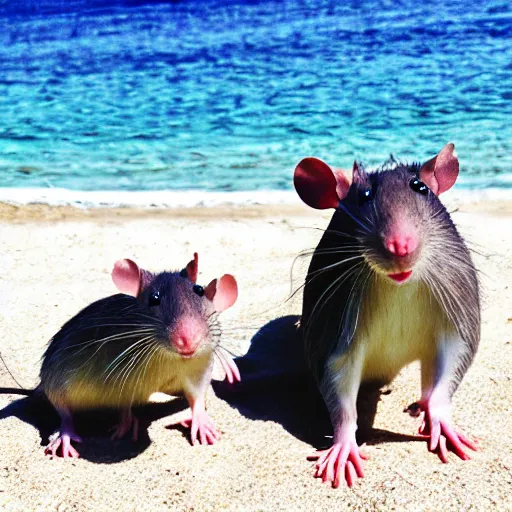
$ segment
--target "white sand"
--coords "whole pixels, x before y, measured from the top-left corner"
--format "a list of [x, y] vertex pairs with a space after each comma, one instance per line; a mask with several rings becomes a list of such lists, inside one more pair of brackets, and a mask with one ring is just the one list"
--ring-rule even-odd
[[[464, 202], [454, 217], [471, 244], [484, 254], [474, 256], [481, 273], [484, 294], [482, 342], [479, 353], [455, 397], [455, 420], [462, 429], [480, 438], [483, 449], [465, 463], [453, 456], [446, 466], [428, 452], [425, 442], [408, 441], [384, 432], [408, 435], [416, 432], [419, 422], [401, 411], [419, 396], [419, 370], [417, 364], [405, 369], [391, 385], [392, 392], [381, 397], [374, 426], [377, 430], [365, 449], [370, 458], [366, 465], [366, 476], [354, 487], [334, 490], [314, 479], [312, 466], [305, 458], [314, 448], [296, 436], [308, 431], [308, 420], [292, 428], [277, 421], [271, 405], [268, 414], [252, 417], [209, 392], [208, 409], [223, 435], [219, 443], [211, 447], [191, 447], [181, 431], [164, 428], [175, 418], [159, 416], [149, 425], [147, 442], [134, 449], [128, 440], [111, 442], [106, 432], [85, 436], [80, 460], [51, 460], [44, 455], [40, 433], [29, 416], [31, 409], [22, 396], [0, 394], [1, 417], [0, 426], [0, 509], [7, 510], [388, 510], [511, 510], [512, 482], [512, 251], [510, 203]], [[221, 317], [226, 330], [224, 345], [244, 355], [257, 328], [279, 315], [300, 312], [300, 298], [283, 304], [289, 290], [289, 273], [294, 258], [300, 250], [315, 247], [321, 233], [311, 227], [325, 227], [329, 214], [297, 206], [252, 207], [154, 211], [128, 209], [80, 210], [34, 206], [17, 207], [0, 204], [0, 290], [1, 354], [18, 380], [27, 388], [36, 384], [41, 356], [48, 340], [63, 323], [88, 303], [115, 292], [109, 274], [114, 260], [128, 256], [150, 270], [181, 268], [197, 250], [200, 257], [200, 280], [205, 283], [227, 271], [237, 276], [241, 292], [237, 304]], [[308, 258], [297, 266], [295, 286], [299, 285], [305, 274]], [[0, 367], [0, 386], [15, 386], [6, 371]], [[310, 411], [306, 410], [297, 415], [307, 419]], [[294, 407], [302, 403], [298, 394]]]

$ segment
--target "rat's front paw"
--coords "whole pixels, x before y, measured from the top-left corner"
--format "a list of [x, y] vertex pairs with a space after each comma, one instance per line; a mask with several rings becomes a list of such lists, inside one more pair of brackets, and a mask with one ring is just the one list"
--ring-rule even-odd
[[423, 421], [419, 431], [420, 434], [428, 438], [428, 445], [429, 451], [437, 454], [443, 463], [448, 463], [448, 451], [451, 451], [463, 460], [468, 460], [471, 458], [467, 452], [467, 448], [477, 452], [478, 447], [475, 441], [470, 440], [466, 435], [459, 431], [455, 430], [451, 417], [451, 407], [447, 405], [436, 407], [431, 404], [427, 404]]
[[180, 423], [183, 426], [191, 429], [190, 436], [192, 445], [195, 445], [198, 440], [201, 445], [212, 445], [220, 438], [220, 434], [215, 427], [212, 421], [206, 412], [194, 413], [191, 418], [186, 419]]
[[315, 473], [315, 478], [321, 478], [323, 482], [331, 482], [333, 488], [337, 488], [340, 484], [341, 478], [344, 477], [349, 487], [352, 487], [358, 477], [360, 478], [364, 477], [363, 466], [363, 461], [368, 458], [361, 453], [355, 439], [355, 435], [352, 435], [347, 438], [335, 443], [332, 447], [326, 450], [320, 451], [307, 458], [310, 460], [316, 460]]
[[217, 358], [222, 367], [225, 374], [225, 379], [231, 384], [241, 381], [241, 376], [238, 368], [230, 353], [229, 354], [226, 350], [219, 346], [215, 351]]

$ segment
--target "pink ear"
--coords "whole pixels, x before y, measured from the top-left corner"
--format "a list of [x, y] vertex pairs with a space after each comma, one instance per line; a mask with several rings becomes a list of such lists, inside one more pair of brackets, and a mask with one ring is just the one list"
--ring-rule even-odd
[[360, 164], [356, 161], [354, 161], [352, 173], [352, 181], [355, 183], [360, 184], [364, 184], [367, 179], [367, 176], [364, 170]]
[[120, 292], [136, 297], [137, 297], [141, 287], [141, 271], [136, 263], [129, 259], [123, 259], [116, 262], [112, 271], [112, 280]]
[[211, 301], [212, 301], [216, 311], [221, 312], [227, 309], [233, 305], [237, 299], [238, 293], [237, 283], [233, 275], [225, 274], [219, 280], [215, 279], [205, 288], [205, 296]]
[[420, 178], [437, 196], [448, 190], [455, 184], [459, 171], [459, 163], [455, 151], [454, 143], [448, 143], [437, 156], [426, 162], [422, 166], [420, 170]]
[[194, 259], [189, 262], [186, 267], [186, 272], [187, 270], [188, 277], [193, 283], [197, 283], [198, 269], [198, 253], [194, 253]]
[[310, 207], [317, 209], [337, 208], [340, 200], [345, 197], [350, 186], [350, 182], [343, 173], [339, 172], [334, 173], [328, 165], [322, 161], [316, 158], [311, 157], [303, 159], [297, 166], [294, 175], [294, 185], [297, 192], [301, 199]]
[[341, 199], [345, 198], [347, 194], [352, 181], [352, 173], [346, 170], [339, 168], [332, 168], [332, 171], [335, 177], [337, 183], [337, 187], [336, 189], [338, 197]]

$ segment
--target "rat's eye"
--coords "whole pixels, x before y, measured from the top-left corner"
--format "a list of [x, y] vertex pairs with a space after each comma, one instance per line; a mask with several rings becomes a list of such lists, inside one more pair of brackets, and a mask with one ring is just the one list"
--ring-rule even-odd
[[186, 278], [188, 277], [188, 273], [186, 268], [185, 268], [181, 270], [179, 274], [182, 277]]
[[421, 181], [417, 178], [412, 178], [409, 184], [412, 190], [416, 192], [426, 196], [428, 193], [428, 187]]
[[371, 188], [367, 188], [360, 191], [360, 203], [364, 203], [369, 201], [373, 199], [374, 198], [374, 194], [372, 189]]
[[200, 297], [204, 295], [204, 288], [201, 286], [196, 284], [196, 285], [193, 286], [193, 291]]
[[148, 298], [148, 304], [151, 308], [151, 306], [156, 306], [160, 304], [161, 300], [160, 292], [159, 291], [155, 291], [150, 294]]

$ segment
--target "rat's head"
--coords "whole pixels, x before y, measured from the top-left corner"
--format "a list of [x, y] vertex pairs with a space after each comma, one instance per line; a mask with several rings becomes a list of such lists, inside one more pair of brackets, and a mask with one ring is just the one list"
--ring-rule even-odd
[[178, 272], [165, 272], [154, 274], [138, 267], [136, 263], [128, 259], [117, 261], [112, 272], [112, 278], [119, 291], [137, 298], [145, 313], [149, 324], [157, 326], [158, 337], [165, 346], [183, 358], [188, 358], [204, 350], [213, 350], [216, 336], [212, 335], [212, 327], [216, 321], [218, 314], [234, 304], [238, 295], [236, 279], [228, 274], [212, 281], [205, 288], [196, 283], [198, 274], [198, 255], [194, 252], [194, 259], [190, 261], [184, 269]]
[[311, 207], [321, 209], [332, 208], [336, 209], [331, 227], [346, 233], [353, 234], [353, 239], [347, 238], [346, 244], [357, 245], [366, 262], [375, 272], [385, 275], [396, 283], [401, 284], [420, 274], [427, 261], [429, 249], [442, 234], [443, 222], [452, 222], [437, 196], [452, 187], [458, 175], [459, 167], [453, 144], [447, 144], [437, 156], [422, 165], [404, 165], [395, 163], [375, 172], [367, 173], [361, 164], [354, 163], [351, 181], [343, 172], [332, 170], [326, 163], [314, 158], [306, 158], [299, 163], [295, 171], [294, 182], [296, 190], [303, 201]]

